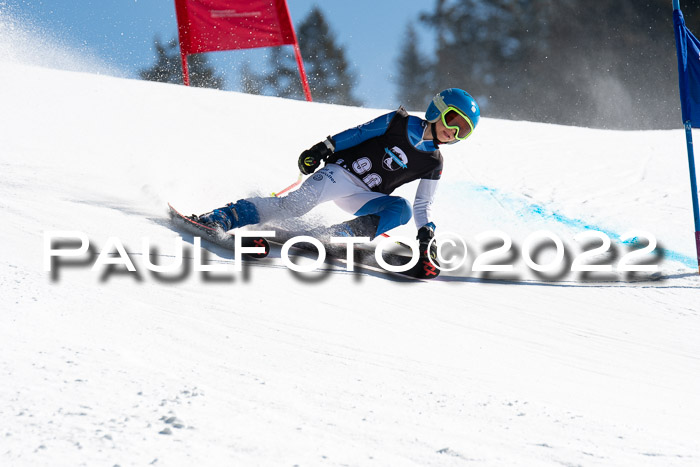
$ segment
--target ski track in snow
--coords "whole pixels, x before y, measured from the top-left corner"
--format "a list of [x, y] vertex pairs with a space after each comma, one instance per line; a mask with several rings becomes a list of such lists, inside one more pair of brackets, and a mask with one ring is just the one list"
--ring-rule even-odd
[[[0, 291], [4, 305], [0, 317], [0, 464], [5, 465], [454, 465], [574, 465], [687, 466], [700, 464], [700, 361], [699, 279], [693, 268], [692, 226], [682, 131], [618, 132], [485, 119], [472, 139], [444, 150], [447, 168], [433, 213], [439, 229], [461, 233], [472, 243], [477, 233], [499, 228], [519, 242], [530, 233], [546, 227], [566, 239], [588, 226], [615, 236], [632, 227], [653, 232], [669, 253], [660, 264], [664, 278], [656, 281], [618, 276], [579, 280], [568, 274], [555, 281], [536, 276], [519, 266], [511, 279], [459, 271], [429, 283], [395, 281], [380, 273], [349, 274], [337, 263], [301, 277], [282, 266], [277, 249], [269, 260], [246, 262], [244, 273], [204, 274], [190, 270], [169, 279], [144, 270], [144, 236], [158, 249], [153, 260], [172, 261], [177, 234], [167, 221], [166, 200], [187, 212], [201, 212], [254, 192], [269, 193], [292, 182], [298, 153], [320, 138], [370, 119], [382, 112], [135, 81], [3, 62], [0, 95], [7, 111], [0, 116], [0, 210], [3, 216]], [[52, 274], [43, 270], [43, 233], [54, 230], [79, 230], [89, 235], [93, 256]], [[90, 270], [91, 263], [111, 236], [121, 239], [138, 272]], [[331, 205], [314, 210], [310, 222], [336, 222], [347, 217]], [[289, 122], [271, 139], [269, 126], [260, 123], [260, 111]], [[210, 264], [231, 264], [235, 257], [225, 250], [211, 248]], [[396, 235], [416, 235], [411, 225], [397, 229]], [[414, 185], [399, 192], [412, 200]]]

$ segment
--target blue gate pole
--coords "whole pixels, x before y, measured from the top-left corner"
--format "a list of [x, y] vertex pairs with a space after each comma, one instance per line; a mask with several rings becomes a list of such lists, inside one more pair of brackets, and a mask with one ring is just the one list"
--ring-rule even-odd
[[700, 275], [700, 210], [698, 200], [698, 189], [697, 182], [694, 159], [694, 155], [692, 135], [692, 127], [690, 121], [686, 121], [684, 125], [686, 138], [690, 179], [693, 208], [695, 231], [696, 255], [698, 263], [698, 271]]
[[[687, 83], [683, 78], [686, 63], [685, 56], [681, 54], [682, 47], [679, 29], [674, 26], [674, 34], [676, 38], [676, 45], [679, 67], [679, 88], [681, 95], [681, 103], [683, 118], [688, 118], [684, 122], [688, 159], [690, 182], [694, 221], [696, 252], [696, 256], [698, 267], [698, 272], [700, 275], [700, 211], [698, 201], [698, 190], [696, 173], [695, 169], [694, 154], [692, 136], [692, 121], [686, 114], [685, 107], [683, 106], [684, 98], [684, 93]], [[675, 25], [676, 11], [680, 12], [680, 0], [673, 0], [674, 20]]]

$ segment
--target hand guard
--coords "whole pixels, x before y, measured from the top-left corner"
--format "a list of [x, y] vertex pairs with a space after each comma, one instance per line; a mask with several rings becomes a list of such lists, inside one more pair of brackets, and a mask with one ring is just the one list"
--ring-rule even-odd
[[436, 242], [430, 242], [434, 237], [434, 224], [430, 223], [425, 225], [418, 230], [417, 239], [419, 243], [419, 252], [421, 257], [425, 258], [429, 257], [435, 261], [437, 260], [437, 246]]
[[333, 152], [334, 150], [334, 143], [331, 137], [328, 137], [327, 139], [302, 152], [298, 160], [298, 166], [301, 173], [305, 175], [308, 175], [316, 171], [316, 170], [320, 165], [322, 161], [326, 161]]

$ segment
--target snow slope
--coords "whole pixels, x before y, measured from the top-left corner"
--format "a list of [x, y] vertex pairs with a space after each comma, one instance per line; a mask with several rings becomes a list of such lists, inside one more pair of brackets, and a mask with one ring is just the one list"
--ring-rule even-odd
[[[378, 273], [348, 274], [337, 264], [324, 271], [300, 275], [283, 266], [276, 250], [268, 260], [246, 263], [245, 273], [200, 273], [187, 261], [177, 274], [159, 275], [146, 271], [143, 238], [150, 238], [154, 261], [173, 261], [179, 236], [168, 223], [165, 206], [168, 201], [186, 212], [201, 212], [246, 195], [279, 190], [294, 181], [298, 153], [325, 136], [376, 117], [382, 110], [342, 107], [136, 81], [72, 71], [58, 71], [7, 59], [0, 62], [0, 215], [0, 304], [0, 465], [536, 465], [698, 465], [700, 461], [700, 314], [683, 131], [617, 132], [485, 119], [468, 142], [445, 148], [446, 167], [434, 213], [439, 230], [459, 233], [476, 249], [478, 234], [497, 228], [510, 236], [518, 248], [532, 232], [546, 228], [562, 237], [572, 255], [577, 253], [573, 235], [591, 227], [615, 239], [629, 229], [651, 232], [667, 251], [659, 281], [645, 274], [537, 275], [515, 255], [516, 273], [485, 276], [470, 270], [474, 251], [464, 267], [431, 283], [400, 282]], [[82, 231], [89, 237], [93, 256], [51, 272], [44, 271], [44, 234], [56, 230]], [[89, 267], [113, 236], [123, 243], [138, 271]], [[314, 210], [307, 223], [331, 223], [348, 217], [331, 205]], [[233, 255], [213, 247], [209, 263], [231, 266]], [[414, 236], [411, 224], [391, 233]], [[411, 200], [415, 184], [400, 191]]]

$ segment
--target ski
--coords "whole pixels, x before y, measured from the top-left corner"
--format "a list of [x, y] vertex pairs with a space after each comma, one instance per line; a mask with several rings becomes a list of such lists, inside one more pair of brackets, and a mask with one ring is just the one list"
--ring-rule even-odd
[[[193, 235], [202, 237], [214, 244], [230, 250], [235, 250], [235, 235], [218, 230], [200, 223], [195, 220], [194, 216], [185, 216], [178, 211], [168, 202], [169, 212], [172, 220], [174, 224], [183, 230]], [[266, 258], [271, 250], [268, 241], [262, 237], [243, 237], [240, 244], [245, 247], [264, 247], [264, 252], [258, 253], [245, 253], [243, 257], [254, 258]]]
[[[440, 271], [427, 258], [421, 257], [416, 265], [407, 271], [399, 272], [388, 271], [377, 262], [374, 249], [355, 247], [353, 259], [355, 264], [366, 269], [407, 278], [422, 280], [437, 278]], [[169, 211], [173, 223], [182, 230], [193, 235], [202, 237], [214, 244], [230, 250], [235, 251], [235, 234], [223, 232], [205, 225], [198, 222], [194, 216], [185, 216], [168, 203]], [[244, 257], [261, 259], [267, 257], [270, 252], [270, 242], [280, 246], [292, 238], [309, 234], [309, 232], [294, 232], [277, 229], [273, 229], [276, 233], [275, 238], [251, 237], [242, 237], [242, 246], [251, 247], [264, 247], [264, 252], [252, 254], [247, 252]], [[347, 249], [345, 245], [335, 244], [320, 240], [325, 249], [327, 257], [340, 262], [347, 263]], [[411, 257], [392, 251], [384, 251], [382, 256], [385, 262], [392, 266], [399, 266], [407, 264]], [[316, 249], [312, 244], [300, 242], [296, 244], [294, 248], [315, 253]], [[401, 245], [405, 248], [409, 246]]]
[[[427, 258], [421, 257], [416, 265], [408, 270], [401, 272], [393, 272], [384, 268], [377, 262], [374, 248], [353, 247], [353, 260], [356, 265], [363, 268], [392, 275], [421, 280], [427, 280], [437, 278], [441, 270]], [[327, 257], [342, 263], [347, 263], [347, 247], [343, 244], [333, 244], [321, 238], [319, 240], [325, 249]], [[389, 266], [401, 266], [409, 263], [411, 257], [394, 251], [382, 251], [382, 257]], [[270, 243], [282, 245], [287, 241], [295, 237], [309, 235], [309, 232], [293, 232], [272, 228], [277, 234], [274, 238], [268, 239]], [[295, 248], [313, 253], [317, 251], [316, 247], [309, 243], [299, 242], [293, 247]], [[407, 245], [399, 244], [407, 249], [411, 249]]]

